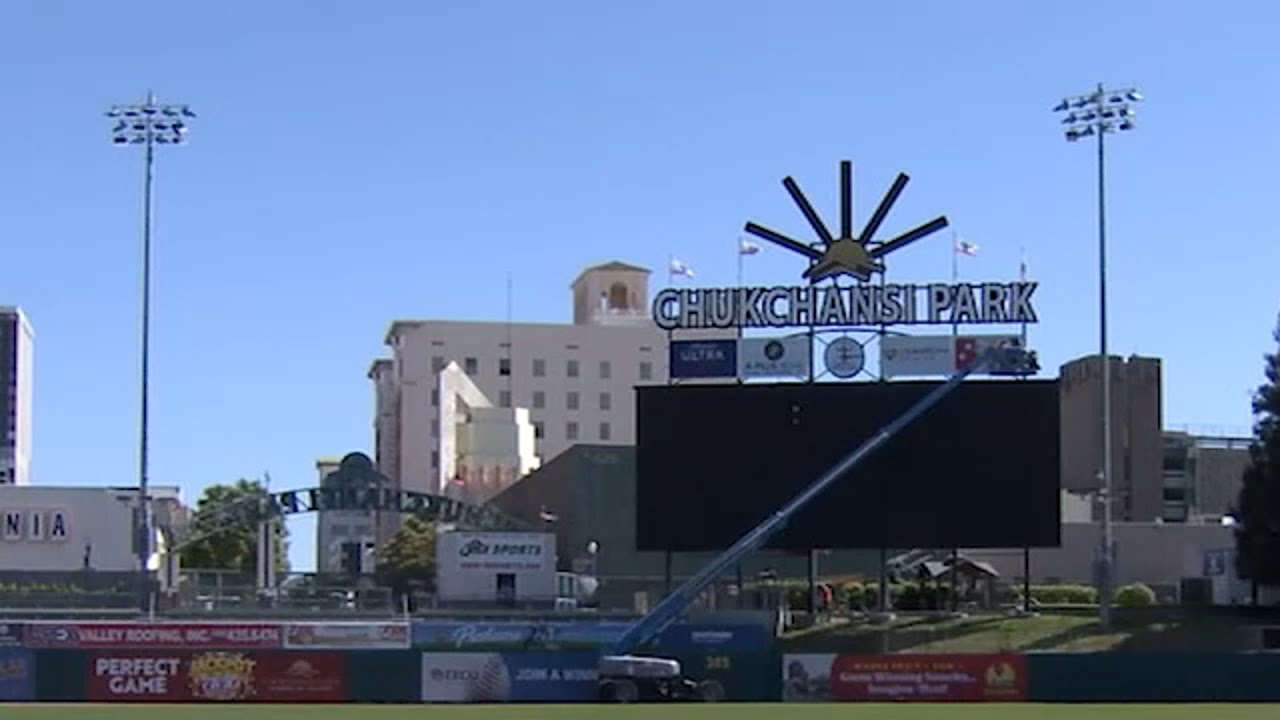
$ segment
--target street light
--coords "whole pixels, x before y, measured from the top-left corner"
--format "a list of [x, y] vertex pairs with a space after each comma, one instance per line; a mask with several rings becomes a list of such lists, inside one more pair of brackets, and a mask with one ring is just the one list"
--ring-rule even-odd
[[196, 116], [186, 104], [159, 104], [154, 94], [149, 92], [144, 103], [112, 106], [105, 114], [115, 123], [111, 130], [112, 144], [119, 146], [142, 146], [144, 151], [143, 242], [141, 332], [139, 471], [139, 506], [136, 542], [140, 576], [140, 590], [144, 610], [148, 609], [149, 593], [149, 559], [152, 542], [152, 511], [149, 494], [148, 453], [149, 401], [148, 387], [149, 377], [151, 232], [154, 149], [156, 145], [178, 145], [184, 142], [189, 120]]
[[1065, 98], [1054, 108], [1055, 112], [1066, 113], [1061, 122], [1067, 126], [1064, 135], [1072, 143], [1088, 137], [1097, 137], [1098, 209], [1099, 316], [1099, 340], [1102, 369], [1102, 413], [1103, 459], [1100, 475], [1103, 504], [1103, 519], [1099, 574], [1100, 623], [1106, 628], [1111, 622], [1111, 590], [1113, 570], [1112, 510], [1113, 480], [1112, 476], [1111, 377], [1108, 349], [1105, 199], [1105, 135], [1134, 129], [1135, 113], [1131, 105], [1142, 100], [1142, 95], [1135, 89], [1107, 90], [1100, 82], [1090, 94]]

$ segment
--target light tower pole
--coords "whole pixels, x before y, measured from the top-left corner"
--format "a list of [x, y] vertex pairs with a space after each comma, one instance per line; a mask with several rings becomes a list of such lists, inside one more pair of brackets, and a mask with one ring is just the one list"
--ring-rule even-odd
[[1102, 369], [1102, 467], [1099, 473], [1102, 499], [1102, 536], [1099, 551], [1099, 602], [1100, 620], [1103, 627], [1110, 627], [1111, 620], [1114, 553], [1112, 505], [1114, 492], [1113, 473], [1112, 396], [1111, 369], [1108, 349], [1106, 224], [1105, 201], [1105, 135], [1134, 129], [1134, 111], [1131, 105], [1143, 99], [1135, 87], [1108, 91], [1100, 82], [1091, 93], [1063, 99], [1053, 110], [1065, 114], [1061, 122], [1067, 126], [1065, 137], [1070, 143], [1095, 135], [1097, 140], [1099, 327], [1099, 350]]
[[149, 610], [149, 560], [153, 536], [152, 509], [149, 494], [149, 372], [152, 196], [154, 153], [156, 145], [178, 145], [183, 143], [188, 121], [195, 116], [188, 106], [179, 104], [160, 104], [150, 91], [145, 101], [138, 104], [112, 106], [105, 114], [115, 122], [111, 132], [113, 144], [119, 146], [141, 146], [144, 151], [144, 176], [142, 232], [142, 267], [139, 459], [138, 477], [139, 497], [135, 542], [137, 551], [142, 609]]

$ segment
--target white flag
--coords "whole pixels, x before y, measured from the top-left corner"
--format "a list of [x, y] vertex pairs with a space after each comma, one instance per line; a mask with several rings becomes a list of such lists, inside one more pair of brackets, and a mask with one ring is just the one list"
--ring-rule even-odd
[[753, 255], [759, 253], [761, 249], [759, 245], [745, 238], [739, 238], [739, 255]]
[[961, 239], [955, 244], [955, 252], [962, 255], [973, 256], [978, 253], [979, 247], [977, 244]]
[[670, 267], [669, 271], [672, 276], [682, 276], [690, 278], [693, 278], [695, 274], [693, 270], [687, 265], [678, 259], [672, 258], [670, 262]]

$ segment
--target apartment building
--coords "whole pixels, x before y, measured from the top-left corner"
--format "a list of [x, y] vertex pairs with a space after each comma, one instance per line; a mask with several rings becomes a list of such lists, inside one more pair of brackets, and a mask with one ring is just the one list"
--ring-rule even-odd
[[1244, 473], [1251, 461], [1250, 450], [1251, 438], [1201, 436], [1183, 432], [1165, 432], [1164, 437], [1163, 476], [1163, 511], [1162, 518], [1164, 522], [1192, 522], [1224, 516], [1236, 509]]
[[20, 307], [0, 307], [0, 387], [4, 388], [0, 395], [0, 485], [29, 485], [32, 439], [33, 368], [34, 334], [31, 326]]
[[[649, 310], [649, 270], [620, 262], [612, 262], [585, 269], [572, 283], [573, 322], [564, 324], [411, 320], [394, 321], [385, 337], [392, 357], [376, 360], [368, 373], [376, 388], [375, 449], [380, 470], [409, 490], [442, 493], [459, 480], [459, 438], [471, 438], [465, 445], [472, 450], [483, 445], [474, 430], [458, 429], [474, 421], [468, 413], [471, 408], [524, 409], [528, 414], [511, 412], [508, 418], [486, 413], [483, 422], [505, 424], [518, 441], [522, 422], [531, 425], [537, 463], [544, 464], [575, 444], [631, 445], [635, 442], [634, 389], [637, 385], [668, 382], [668, 335], [653, 324]], [[519, 442], [503, 451], [529, 466], [529, 449]], [[454, 364], [469, 382], [441, 379]]]

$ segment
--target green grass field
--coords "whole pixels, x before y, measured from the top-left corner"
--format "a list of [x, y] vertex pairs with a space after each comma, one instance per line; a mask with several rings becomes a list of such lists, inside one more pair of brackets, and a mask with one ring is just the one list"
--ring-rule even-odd
[[327, 705], [322, 706], [250, 705], [201, 706], [197, 705], [0, 705], [0, 719], [15, 720], [347, 720], [355, 718], [377, 720], [778, 720], [977, 720], [1260, 720], [1277, 717], [1275, 705], [1182, 704], [1178, 705], [992, 704], [759, 704], [609, 706], [593, 705], [521, 705], [475, 706], [420, 705], [411, 706]]

